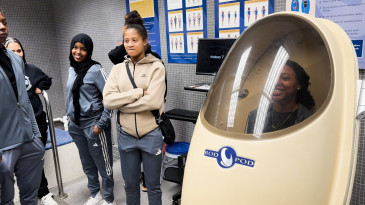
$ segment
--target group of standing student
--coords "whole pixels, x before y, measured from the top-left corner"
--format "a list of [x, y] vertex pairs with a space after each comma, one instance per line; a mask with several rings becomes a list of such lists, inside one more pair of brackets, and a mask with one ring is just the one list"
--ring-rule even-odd
[[[113, 67], [108, 79], [105, 72], [100, 63], [92, 60], [93, 40], [86, 34], [77, 34], [71, 41], [69, 60], [70, 64], [67, 86], [66, 112], [69, 118], [69, 132], [78, 148], [83, 169], [88, 179], [88, 185], [91, 195], [84, 205], [109, 204], [115, 204], [113, 189], [114, 185], [112, 163], [111, 124], [110, 120], [111, 110], [118, 110], [118, 146], [126, 196], [127, 205], [135, 205], [140, 204], [139, 182], [141, 171], [141, 163], [143, 164], [148, 195], [149, 205], [162, 205], [160, 183], [163, 143], [163, 136], [151, 111], [157, 109], [161, 113], [164, 109], [164, 96], [166, 88], [165, 79], [165, 68], [159, 56], [151, 53], [146, 29], [143, 24], [143, 20], [136, 10], [126, 15], [126, 22], [123, 31], [123, 46], [125, 50], [114, 50], [114, 56], [120, 54], [119, 59], [126, 59]], [[8, 27], [4, 13], [0, 8], [0, 91], [5, 97], [1, 99], [0, 116], [0, 171], [1, 197], [0, 204], [13, 204], [14, 194], [14, 173], [17, 178], [21, 204], [34, 205], [38, 203], [37, 196], [42, 197], [41, 204], [57, 204], [53, 199], [47, 187], [47, 181], [42, 172], [44, 160], [44, 145], [46, 141], [47, 127], [41, 102], [38, 95], [44, 89], [49, 89], [52, 79], [35, 66], [26, 64], [23, 47], [17, 39], [8, 38]], [[99, 173], [102, 179], [103, 197], [100, 191]], [[10, 49], [5, 49], [4, 42]], [[132, 76], [128, 76], [127, 68]], [[23, 76], [23, 70], [28, 77]], [[42, 200], [46, 195], [48, 200]], [[132, 85], [133, 80], [136, 86]]]
[[[160, 176], [162, 159], [163, 137], [161, 132], [151, 111], [156, 110], [162, 112], [164, 108], [165, 80], [165, 69], [161, 60], [150, 53], [150, 48], [147, 44], [148, 40], [147, 31], [143, 24], [143, 20], [136, 10], [126, 15], [126, 22], [123, 31], [124, 40], [123, 41], [124, 49], [114, 51], [118, 59], [123, 59], [114, 66], [108, 78], [100, 64], [92, 59], [93, 43], [90, 37], [85, 34], [78, 34], [71, 40], [69, 76], [67, 86], [67, 114], [69, 118], [69, 132], [78, 147], [83, 169], [88, 179], [88, 185], [91, 195], [85, 205], [104, 204], [115, 204], [113, 190], [114, 182], [112, 168], [112, 157], [110, 123], [110, 116], [111, 110], [117, 110], [118, 132], [118, 146], [125, 189], [127, 205], [140, 205], [140, 186], [141, 162], [143, 165], [148, 195], [149, 205], [162, 205], [160, 182]], [[104, 200], [100, 192], [100, 184], [98, 180], [98, 171], [102, 178], [102, 186], [104, 193]], [[137, 87], [134, 87], [128, 75], [127, 68]]]

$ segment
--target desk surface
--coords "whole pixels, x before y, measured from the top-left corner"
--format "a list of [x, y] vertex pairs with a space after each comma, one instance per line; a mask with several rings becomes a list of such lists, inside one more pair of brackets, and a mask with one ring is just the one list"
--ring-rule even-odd
[[210, 83], [206, 83], [206, 82], [204, 83], [198, 83], [191, 85], [185, 86], [184, 89], [185, 90], [197, 91], [204, 92], [208, 92], [210, 88], [211, 84]]

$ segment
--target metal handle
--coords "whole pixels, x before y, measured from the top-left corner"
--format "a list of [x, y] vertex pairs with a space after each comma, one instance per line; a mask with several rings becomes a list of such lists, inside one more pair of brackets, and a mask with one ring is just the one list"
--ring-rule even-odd
[[52, 114], [51, 105], [49, 101], [47, 92], [43, 91], [42, 90], [42, 94], [45, 102], [46, 110], [48, 121], [49, 128], [52, 146], [53, 157], [54, 161], [56, 175], [58, 188], [59, 190], [59, 197], [62, 199], [67, 198], [68, 196], [63, 190], [63, 185], [62, 180], [60, 167], [59, 160], [57, 144], [55, 133], [53, 118]]

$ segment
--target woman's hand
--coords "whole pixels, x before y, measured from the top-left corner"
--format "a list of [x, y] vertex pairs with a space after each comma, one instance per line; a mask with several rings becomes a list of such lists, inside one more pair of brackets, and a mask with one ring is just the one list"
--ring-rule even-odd
[[41, 94], [42, 92], [43, 91], [38, 88], [35, 89], [35, 94]]
[[99, 135], [101, 133], [102, 129], [98, 128], [95, 124], [93, 131], [96, 135]]

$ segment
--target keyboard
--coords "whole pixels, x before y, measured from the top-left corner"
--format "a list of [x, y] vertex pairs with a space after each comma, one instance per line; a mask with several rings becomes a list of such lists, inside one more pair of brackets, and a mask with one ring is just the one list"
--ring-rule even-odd
[[166, 112], [167, 116], [172, 115], [184, 117], [191, 118], [196, 118], [194, 119], [198, 118], [199, 112], [197, 111], [188, 110], [176, 108], [171, 110], [170, 110]]

